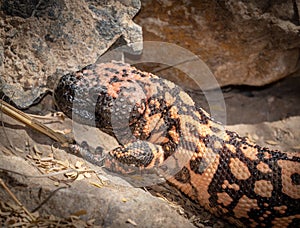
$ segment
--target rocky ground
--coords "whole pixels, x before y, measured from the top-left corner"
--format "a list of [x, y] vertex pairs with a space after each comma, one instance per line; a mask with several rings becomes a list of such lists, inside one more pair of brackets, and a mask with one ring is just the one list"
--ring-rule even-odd
[[[108, 227], [114, 227], [118, 226], [127, 227], [137, 226], [156, 227], [164, 226], [169, 227], [193, 227], [233, 227], [222, 220], [214, 217], [167, 183], [163, 183], [145, 188], [134, 188], [121, 178], [104, 173], [101, 169], [61, 149], [59, 145], [45, 136], [25, 126], [1, 113], [1, 122], [0, 137], [2, 138], [0, 151], [1, 165], [0, 177], [27, 209], [31, 211], [40, 206], [32, 216], [39, 218], [36, 223], [49, 225], [59, 221], [63, 224], [86, 226], [96, 225]], [[228, 129], [236, 131], [261, 145], [288, 151], [300, 151], [299, 139], [300, 135], [300, 119], [295, 100], [298, 89], [292, 90], [288, 93], [283, 94], [279, 100], [275, 99], [274, 103], [266, 108], [264, 119], [259, 118], [255, 115], [262, 105], [258, 103], [254, 108], [252, 99], [260, 100], [266, 93], [271, 97], [277, 97], [278, 91], [290, 88], [285, 86], [287, 82], [283, 81], [264, 89], [251, 89], [252, 96], [247, 96], [243, 93], [237, 93], [238, 89], [233, 89], [225, 93], [226, 100], [229, 104], [228, 119], [231, 123], [235, 121], [235, 125], [229, 125]], [[1, 203], [0, 212], [5, 215], [1, 221], [13, 224], [17, 222], [24, 223], [28, 222], [28, 215], [14, 204], [16, 204], [4, 189], [0, 187]], [[63, 119], [58, 115], [45, 118], [40, 120], [50, 127], [67, 133], [72, 130], [72, 122], [68, 119]], [[115, 146], [116, 142], [110, 138], [99, 133], [97, 129], [91, 129], [93, 135], [99, 134], [97, 143], [101, 144], [107, 149]], [[46, 114], [46, 107], [55, 107], [51, 104], [52, 98], [48, 96], [39, 105], [31, 108], [32, 114], [42, 111]], [[280, 120], [274, 106], [278, 107], [278, 112], [298, 114]], [[243, 116], [250, 124], [241, 123], [234, 117], [234, 113], [239, 113], [238, 117]], [[300, 80], [297, 76], [285, 79], [287, 81]], [[287, 101], [284, 106], [280, 104], [280, 99]], [[275, 122], [261, 122], [269, 119]], [[49, 200], [44, 202], [49, 195]]]
[[[121, 37], [123, 41], [138, 41], [142, 40], [139, 24], [143, 29], [143, 39], [174, 43], [191, 51], [203, 59], [217, 78], [222, 89], [226, 110], [221, 110], [229, 129], [237, 132], [264, 146], [287, 151], [300, 151], [300, 73], [298, 72], [299, 46], [298, 28], [299, 22], [298, 1], [255, 1], [173, 1], [163, 0], [142, 2], [142, 9], [132, 23], [132, 19], [140, 7], [139, 1], [105, 1], [105, 7], [97, 5], [95, 1], [77, 0], [76, 5], [69, 1], [49, 1], [31, 5], [16, 1], [21, 4], [18, 8], [12, 6], [10, 1], [2, 0], [0, 15], [3, 19], [0, 24], [1, 42], [0, 51], [1, 69], [0, 93], [10, 93], [10, 98], [15, 98], [26, 107], [45, 91], [48, 76], [58, 75], [76, 69], [93, 62], [117, 40]], [[101, 169], [69, 153], [54, 141], [5, 115], [0, 113], [0, 220], [2, 226], [33, 224], [46, 227], [53, 225], [69, 227], [142, 227], [233, 227], [224, 221], [211, 215], [166, 182], [150, 187], [134, 188], [122, 178], [106, 173]], [[47, 95], [41, 102], [26, 111], [51, 128], [68, 134], [74, 131], [80, 132], [79, 137], [85, 132], [95, 136], [91, 144], [101, 145], [107, 150], [115, 146], [116, 142], [97, 130], [75, 127], [70, 120], [57, 113], [51, 96]], [[175, 81], [189, 92], [197, 104], [210, 111], [205, 95], [180, 72], [162, 68], [161, 66], [148, 64], [139, 67]], [[14, 200], [13, 195], [20, 201], [21, 206]], [[105, 12], [106, 17], [101, 17], [100, 12]], [[82, 39], [88, 42], [77, 42]], [[101, 36], [94, 36], [95, 32]]]

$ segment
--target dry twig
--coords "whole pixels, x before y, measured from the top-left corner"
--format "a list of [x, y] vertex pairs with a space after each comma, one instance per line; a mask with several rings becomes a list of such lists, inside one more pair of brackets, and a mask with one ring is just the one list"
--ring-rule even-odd
[[11, 197], [25, 212], [30, 218], [32, 220], [29, 222], [35, 221], [35, 218], [33, 216], [26, 208], [17, 198], [10, 190], [6, 185], [2, 179], [0, 177], [0, 183], [5, 190]]
[[72, 143], [75, 141], [65, 135], [55, 131], [48, 127], [21, 111], [15, 108], [4, 101], [0, 99], [0, 110], [4, 113], [17, 120], [48, 136], [58, 142], [62, 144], [67, 144]]

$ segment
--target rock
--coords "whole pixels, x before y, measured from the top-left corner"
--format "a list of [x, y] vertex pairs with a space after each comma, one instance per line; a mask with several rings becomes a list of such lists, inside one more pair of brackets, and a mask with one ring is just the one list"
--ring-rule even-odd
[[[136, 225], [138, 227], [193, 227], [189, 221], [183, 217], [178, 215], [176, 211], [165, 201], [153, 196], [142, 189], [133, 187], [123, 179], [119, 177], [105, 173], [101, 168], [93, 165], [63, 150], [56, 148], [57, 146], [53, 141], [43, 135], [41, 135], [6, 116], [2, 114], [1, 119], [6, 127], [5, 131], [0, 131], [0, 177], [26, 208], [31, 211], [41, 204], [47, 197], [53, 194], [48, 201], [41, 206], [38, 211], [41, 216], [51, 215], [62, 218], [66, 218], [74, 214], [80, 214], [81, 219], [87, 221], [95, 219], [94, 224], [103, 227], [132, 227]], [[53, 175], [52, 177], [35, 178], [44, 174], [48, 170], [50, 174], [58, 173], [70, 168], [81, 170], [94, 170], [97, 174], [90, 172], [88, 176], [84, 175], [78, 180], [72, 181], [62, 174]], [[60, 130], [64, 130], [72, 128], [72, 122], [68, 119], [62, 124], [54, 121], [48, 126]], [[9, 202], [13, 202], [3, 187], [0, 187], [0, 201]], [[17, 175], [15, 172], [25, 175]], [[111, 144], [108, 140], [106, 144]], [[14, 155], [9, 151], [14, 151]], [[59, 190], [60, 187], [66, 187]]]
[[242, 136], [247, 136], [251, 140], [257, 144], [263, 146], [267, 147], [274, 150], [277, 150], [293, 152], [300, 152], [300, 144], [298, 140], [296, 140], [300, 138], [300, 131], [297, 129], [300, 129], [300, 116], [295, 116], [291, 117], [279, 121], [271, 122], [265, 122], [257, 124], [239, 124], [227, 126], [227, 129], [237, 132]]
[[[79, 180], [72, 183], [71, 186], [57, 191], [39, 210], [39, 215], [52, 215], [60, 217], [67, 217], [82, 211], [81, 219], [88, 221], [95, 218], [94, 224], [103, 227], [132, 227], [133, 222], [139, 227], [193, 227], [187, 220], [175, 213], [167, 203], [157, 198], [142, 190], [128, 186], [119, 186], [115, 184], [111, 184], [98, 187], [91, 184], [92, 181], [97, 183], [97, 178], [93, 177], [88, 180]], [[24, 178], [9, 172], [0, 172], [0, 176], [9, 187], [12, 192], [20, 199], [23, 205], [30, 211], [35, 208], [58, 187], [54, 185], [54, 181], [46, 178]], [[0, 155], [1, 163], [1, 168], [18, 172], [27, 175], [40, 175], [36, 168], [28, 164], [28, 162], [19, 157], [12, 157]], [[6, 201], [11, 201], [4, 190], [0, 187], [0, 198]]]
[[126, 43], [142, 41], [141, 28], [131, 21], [140, 8], [140, 4], [139, 0], [126, 1], [90, 1], [78, 0], [74, 1], [66, 0], [35, 1], [31, 0], [23, 1], [13, 1], [3, 0], [1, 2], [0, 19], [0, 67], [1, 80], [0, 85], [3, 93], [13, 100], [15, 104], [21, 108], [25, 108], [29, 106], [45, 92], [46, 86], [51, 87], [51, 83], [47, 86], [47, 77], [55, 75], [60, 76], [71, 71], [77, 70], [96, 61], [100, 55], [104, 53], [114, 42], [121, 37]]
[[[200, 57], [210, 68], [221, 86], [247, 84], [245, 85], [261, 86], [278, 80], [298, 70], [299, 48], [300, 44], [299, 31], [299, 1], [242, 1], [229, 0], [221, 1], [149, 1], [142, 1], [142, 9], [136, 18], [136, 22], [143, 27], [144, 35], [144, 40], [151, 40], [164, 41], [177, 44], [188, 49]], [[186, 87], [200, 89], [192, 81], [187, 79], [178, 71], [165, 70], [159, 73]], [[176, 62], [176, 56], [170, 56]]]

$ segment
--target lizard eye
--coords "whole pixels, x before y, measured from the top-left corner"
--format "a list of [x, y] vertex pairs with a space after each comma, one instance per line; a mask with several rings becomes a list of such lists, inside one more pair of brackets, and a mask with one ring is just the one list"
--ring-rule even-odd
[[89, 97], [92, 101], [96, 103], [98, 101], [100, 93], [99, 93], [98, 89], [92, 88], [89, 90]]
[[105, 94], [107, 90], [107, 88], [103, 86], [95, 86], [97, 87], [90, 88], [89, 91], [89, 96], [92, 101], [96, 103], [99, 101], [100, 96], [104, 96], [102, 95]]
[[96, 103], [98, 101], [99, 95], [100, 94], [92, 94], [91, 96], [91, 100]]

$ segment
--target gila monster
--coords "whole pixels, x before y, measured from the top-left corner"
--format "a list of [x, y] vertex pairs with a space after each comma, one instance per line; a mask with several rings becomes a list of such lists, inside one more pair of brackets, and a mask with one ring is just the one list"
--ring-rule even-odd
[[[92, 64], [76, 72], [70, 73], [61, 77], [54, 90], [54, 96], [56, 104], [67, 116], [87, 125], [93, 125], [110, 135], [116, 138], [120, 146], [109, 152], [105, 161], [105, 166], [116, 171], [125, 172], [131, 171], [116, 163], [147, 169], [163, 165], [164, 161], [173, 156], [174, 160], [181, 160], [185, 163], [176, 174], [167, 178], [172, 184], [212, 213], [226, 219], [233, 224], [242, 227], [299, 227], [300, 215], [300, 157], [298, 153], [274, 151], [254, 144], [244, 137], [240, 137], [236, 133], [225, 130], [222, 125], [213, 120], [204, 110], [197, 106], [187, 93], [178, 86], [153, 74], [141, 71], [127, 64], [113, 62], [109, 63]], [[97, 164], [99, 158], [96, 153], [88, 158]]]

